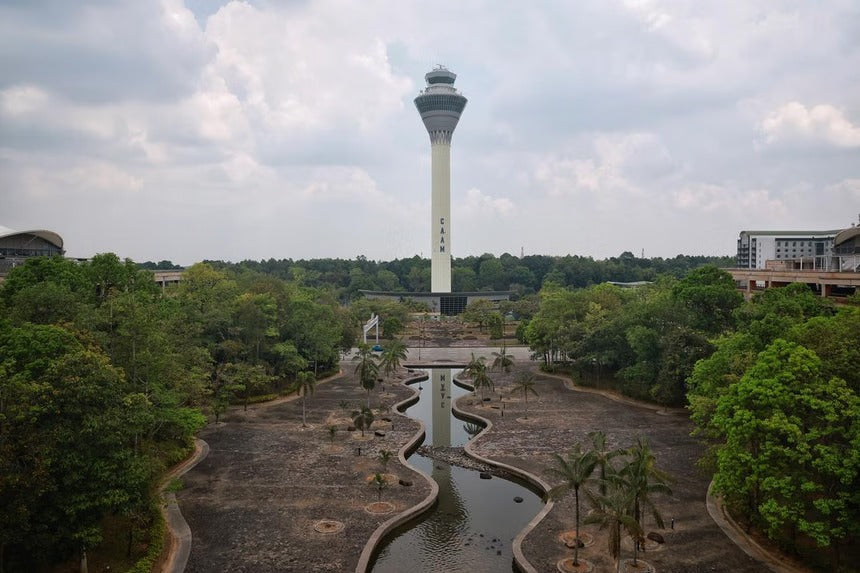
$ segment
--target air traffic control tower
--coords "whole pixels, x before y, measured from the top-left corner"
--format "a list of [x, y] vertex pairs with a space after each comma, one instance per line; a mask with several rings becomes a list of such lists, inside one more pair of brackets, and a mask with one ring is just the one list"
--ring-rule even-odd
[[450, 208], [450, 149], [452, 136], [467, 102], [466, 98], [453, 87], [457, 75], [441, 66], [425, 74], [427, 87], [413, 100], [431, 139], [431, 292], [436, 293], [451, 293], [451, 231]]

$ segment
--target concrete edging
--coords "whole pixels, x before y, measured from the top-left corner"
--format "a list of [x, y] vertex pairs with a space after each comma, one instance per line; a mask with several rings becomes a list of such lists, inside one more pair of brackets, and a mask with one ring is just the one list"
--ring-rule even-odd
[[[467, 420], [476, 421], [484, 425], [484, 429], [465, 444], [464, 451], [470, 457], [494, 467], [500, 468], [526, 481], [546, 494], [550, 488], [549, 484], [537, 476], [525, 470], [482, 456], [475, 451], [472, 442], [490, 430], [493, 426], [491, 421], [476, 414], [462, 410], [456, 404], [462, 397], [452, 403], [452, 410], [461, 417]], [[541, 511], [519, 532], [512, 542], [512, 549], [515, 566], [524, 573], [538, 573], [537, 569], [527, 560], [522, 550], [522, 544], [525, 538], [543, 519], [553, 508], [555, 504], [553, 500], [548, 500]], [[474, 392], [474, 387], [456, 378], [453, 381], [460, 386]]]
[[[397, 527], [407, 522], [430, 509], [437, 501], [439, 490], [438, 484], [428, 475], [408, 463], [406, 457], [414, 451], [423, 441], [427, 433], [423, 422], [409, 418], [419, 423], [420, 427], [416, 433], [398, 452], [398, 458], [402, 465], [413, 470], [421, 476], [429, 483], [431, 491], [424, 500], [383, 522], [373, 533], [365, 545], [356, 567], [356, 573], [364, 573], [369, 570], [374, 552], [384, 536]], [[414, 395], [394, 405], [399, 415], [406, 417], [403, 411], [418, 401], [420, 394], [412, 388]], [[422, 374], [405, 379], [401, 384], [408, 385], [428, 379], [428, 375]]]
[[162, 573], [182, 573], [185, 569], [190, 555], [192, 540], [192, 533], [190, 527], [182, 514], [174, 492], [164, 493], [164, 489], [172, 480], [182, 476], [193, 468], [209, 454], [209, 445], [203, 439], [195, 438], [195, 450], [194, 454], [171, 470], [163, 479], [160, 489], [165, 503], [162, 506], [162, 514], [168, 527], [168, 531], [170, 538], [167, 554], [161, 569]]
[[775, 573], [810, 573], [811, 569], [805, 568], [789, 561], [785, 556], [775, 555], [770, 551], [763, 547], [745, 532], [738, 523], [734, 520], [726, 509], [720, 497], [713, 494], [713, 479], [708, 487], [706, 498], [706, 505], [708, 513], [729, 539], [750, 557], [766, 566]]

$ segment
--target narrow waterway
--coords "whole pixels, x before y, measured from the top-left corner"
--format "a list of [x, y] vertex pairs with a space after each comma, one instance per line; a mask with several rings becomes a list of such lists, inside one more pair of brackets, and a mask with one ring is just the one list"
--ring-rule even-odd
[[[541, 510], [541, 497], [519, 483], [496, 477], [489, 480], [480, 479], [479, 472], [461, 468], [427, 458], [416, 453], [409, 458], [410, 463], [434, 479], [439, 485], [439, 503], [418, 521], [397, 530], [384, 541], [372, 569], [374, 573], [465, 571], [472, 573], [512, 570], [512, 541], [519, 531]], [[452, 384], [453, 375], [458, 371], [449, 369], [431, 369], [427, 380], [415, 386], [420, 392], [420, 400], [406, 411], [406, 415], [423, 421], [426, 428], [425, 444], [436, 446], [463, 446], [470, 438], [466, 423], [451, 414], [451, 401], [469, 392]], [[514, 502], [515, 496], [524, 499], [521, 503]]]

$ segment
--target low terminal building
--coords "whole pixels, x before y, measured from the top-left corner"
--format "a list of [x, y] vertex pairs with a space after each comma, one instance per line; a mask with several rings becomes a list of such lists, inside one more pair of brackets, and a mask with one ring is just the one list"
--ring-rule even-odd
[[0, 276], [7, 274], [11, 269], [22, 264], [29, 258], [40, 256], [63, 256], [65, 252], [63, 239], [57, 232], [45, 230], [16, 231], [0, 225]]
[[367, 299], [390, 300], [402, 302], [409, 300], [424, 304], [429, 308], [431, 312], [446, 315], [456, 315], [462, 313], [467, 305], [477, 300], [488, 300], [494, 303], [510, 300], [511, 291], [485, 291], [450, 293], [379, 291], [359, 290]]

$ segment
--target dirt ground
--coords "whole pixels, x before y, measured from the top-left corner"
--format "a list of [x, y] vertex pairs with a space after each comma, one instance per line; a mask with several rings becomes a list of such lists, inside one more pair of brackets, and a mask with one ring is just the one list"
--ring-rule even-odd
[[[560, 379], [538, 376], [535, 387], [539, 397], [530, 396], [526, 411], [522, 396], [510, 394], [513, 372], [508, 375], [493, 375], [496, 389], [489, 404], [469, 395], [460, 399], [457, 406], [493, 421], [493, 428], [478, 439], [475, 450], [482, 455], [526, 470], [552, 483], [545, 469], [552, 464], [551, 454], [565, 454], [577, 442], [588, 448], [588, 431], [603, 430], [610, 449], [630, 446], [638, 435], [646, 437], [655, 453], [659, 467], [675, 477], [672, 496], [657, 497], [657, 503], [666, 523], [667, 530], [658, 529], [653, 520], [646, 521], [646, 531], [658, 531], [665, 539], [665, 545], [639, 556], [662, 573], [739, 572], [757, 573], [766, 569], [762, 564], [750, 558], [727, 538], [706, 512], [705, 497], [710, 478], [700, 473], [695, 465], [703, 449], [689, 434], [693, 427], [683, 411], [662, 411], [655, 407], [641, 407], [632, 403], [612, 400], [597, 394], [568, 389]], [[574, 554], [558, 539], [562, 532], [574, 529], [573, 499], [571, 495], [556, 506], [524, 540], [523, 549], [526, 558], [540, 571], [557, 571], [557, 562]], [[596, 572], [615, 570], [608, 551], [606, 534], [593, 525], [580, 528], [594, 536], [594, 544], [580, 550], [580, 556], [594, 564]], [[632, 547], [629, 540], [622, 545], [622, 558], [632, 557]], [[518, 363], [515, 369], [536, 369], [535, 363]], [[675, 521], [674, 529], [668, 529], [671, 518]], [[504, 402], [504, 416], [499, 405]], [[587, 502], [584, 506], [583, 517], [588, 508]]]
[[[394, 412], [377, 414], [391, 418], [395, 425], [379, 421], [373, 426], [386, 434], [360, 439], [358, 431], [347, 432], [348, 415], [339, 402], [350, 401], [353, 408], [367, 399], [352, 373], [353, 363], [344, 363], [344, 376], [317, 386], [316, 394], [308, 398], [308, 428], [301, 428], [301, 404], [298, 400], [234, 410], [217, 427], [211, 426], [200, 435], [211, 447], [210, 455], [183, 477], [185, 488], [176, 495], [194, 536], [187, 572], [354, 571], [360, 554], [375, 529], [393, 514], [372, 515], [364, 508], [377, 500], [377, 493], [365, 480], [382, 468], [375, 455], [381, 449], [396, 451], [418, 432], [419, 424]], [[495, 426], [475, 444], [480, 454], [518, 467], [549, 480], [545, 470], [553, 453], [565, 453], [577, 440], [586, 445], [588, 431], [604, 430], [610, 448], [630, 446], [636, 436], [647, 436], [660, 467], [674, 476], [673, 495], [656, 499], [666, 522], [675, 519], [675, 529], [660, 530], [666, 544], [641, 556], [661, 572], [758, 572], [766, 569], [731, 542], [708, 515], [704, 501], [709, 477], [699, 473], [695, 465], [703, 450], [689, 434], [692, 427], [684, 412], [667, 412], [565, 387], [561, 380], [538, 375], [536, 387], [539, 397], [529, 397], [527, 418], [522, 397], [511, 395], [510, 386], [517, 369], [536, 369], [536, 363], [524, 359], [510, 375], [492, 374], [497, 389], [488, 404], [472, 396], [462, 397], [457, 405], [491, 420]], [[573, 529], [572, 499], [561, 501], [523, 541], [524, 556], [541, 572], [555, 572], [559, 560], [573, 555], [559, 540], [560, 533]], [[411, 481], [413, 486], [392, 485], [383, 492], [382, 501], [392, 502], [397, 513], [420, 502], [431, 491], [425, 479], [393, 458], [386, 471]], [[579, 553], [595, 565], [594, 572], [615, 571], [606, 546], [606, 534], [590, 525], [583, 528], [596, 539]], [[388, 384], [384, 396], [374, 391], [373, 403], [393, 405], [414, 393], [408, 386]], [[344, 524], [342, 530], [322, 534], [313, 528], [323, 519]], [[331, 443], [327, 427], [332, 423], [340, 429]], [[624, 558], [633, 556], [629, 541], [622, 548]], [[658, 530], [652, 521], [646, 522], [647, 531]], [[398, 375], [401, 382], [409, 375], [405, 370]]]
[[[344, 364], [344, 376], [317, 386], [315, 394], [307, 398], [307, 428], [301, 428], [301, 404], [298, 400], [234, 410], [217, 427], [211, 425], [199, 436], [210, 444], [210, 454], [183, 477], [184, 487], [176, 496], [193, 533], [192, 549], [186, 572], [333, 572], [354, 571], [363, 547], [375, 529], [393, 514], [371, 515], [364, 508], [377, 500], [377, 491], [365, 481], [382, 467], [375, 454], [382, 449], [396, 451], [419, 431], [419, 424], [393, 412], [378, 412], [373, 427], [385, 433], [383, 438], [368, 430], [363, 440], [359, 431], [348, 432], [348, 412], [338, 406], [345, 399], [353, 406], [366, 403], [366, 395], [352, 374], [353, 364]], [[394, 484], [384, 490], [381, 499], [394, 504], [397, 513], [427, 497], [431, 487], [422, 476], [400, 465], [396, 456], [388, 464], [387, 471], [414, 483], [411, 487]], [[381, 401], [391, 406], [414, 393], [404, 385], [386, 384], [384, 396], [375, 390], [372, 399], [374, 409]], [[323, 519], [343, 523], [343, 530], [320, 534], [313, 526]], [[328, 426], [333, 424], [339, 428], [334, 440], [330, 440]], [[394, 424], [378, 421], [382, 416], [391, 418]], [[400, 372], [400, 382], [409, 374]]]

